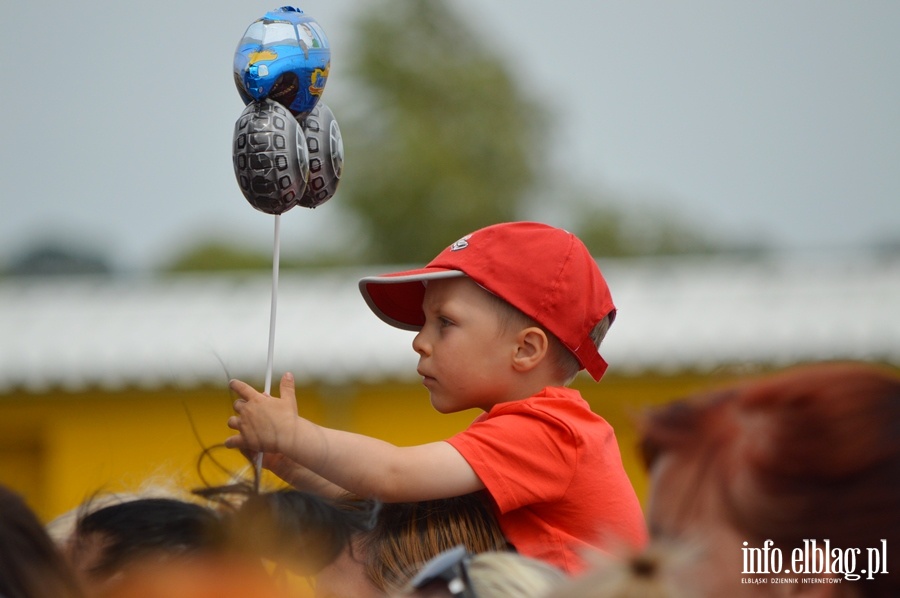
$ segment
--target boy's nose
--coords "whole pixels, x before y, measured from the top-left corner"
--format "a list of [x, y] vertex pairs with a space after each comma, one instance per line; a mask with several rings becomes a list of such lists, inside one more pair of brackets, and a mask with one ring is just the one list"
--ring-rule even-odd
[[413, 340], [412, 345], [413, 350], [417, 353], [422, 356], [427, 355], [430, 351], [430, 345], [426, 341], [424, 337], [424, 327], [416, 334]]

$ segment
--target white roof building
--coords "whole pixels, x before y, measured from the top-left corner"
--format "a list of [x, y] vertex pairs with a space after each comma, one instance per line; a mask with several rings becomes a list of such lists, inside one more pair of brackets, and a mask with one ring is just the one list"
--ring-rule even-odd
[[[733, 257], [600, 260], [619, 312], [602, 349], [613, 373], [708, 371], [721, 365], [746, 363], [775, 366], [822, 359], [856, 359], [900, 364], [900, 256], [818, 254], [747, 259]], [[37, 391], [63, 389], [221, 385], [230, 377], [263, 378], [266, 368], [272, 279], [270, 274], [143, 277], [12, 279], [0, 280], [0, 393], [18, 389]], [[281, 274], [277, 296], [274, 377], [290, 369], [301, 381], [341, 382], [415, 378], [416, 357], [410, 346], [414, 334], [389, 327], [370, 312], [356, 287], [360, 276], [398, 269], [389, 267]]]

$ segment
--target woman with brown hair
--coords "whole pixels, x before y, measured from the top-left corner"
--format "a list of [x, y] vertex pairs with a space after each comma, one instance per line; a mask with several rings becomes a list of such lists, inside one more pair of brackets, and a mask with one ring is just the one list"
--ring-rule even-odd
[[860, 363], [829, 363], [798, 367], [686, 400], [675, 402], [650, 414], [644, 422], [642, 448], [653, 486], [647, 513], [651, 534], [658, 540], [677, 540], [680, 545], [699, 546], [702, 551], [694, 569], [685, 573], [685, 580], [704, 595], [775, 595], [786, 590], [826, 592], [831, 595], [900, 596], [900, 376], [893, 370]]

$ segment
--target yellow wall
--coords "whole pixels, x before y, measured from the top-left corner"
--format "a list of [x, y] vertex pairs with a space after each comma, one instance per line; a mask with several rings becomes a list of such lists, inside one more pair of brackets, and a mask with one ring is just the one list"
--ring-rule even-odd
[[[203, 448], [222, 442], [231, 433], [224, 424], [231, 412], [232, 399], [225, 388], [107, 391], [99, 389], [75, 393], [56, 391], [43, 394], [14, 393], [0, 396], [0, 482], [20, 492], [43, 519], [48, 520], [72, 508], [97, 491], [135, 490], [148, 479], [172, 480], [181, 487], [193, 488], [201, 484], [196, 467]], [[341, 387], [308, 387], [298, 390], [301, 414], [323, 425], [355, 431], [402, 445], [436, 441], [464, 428], [477, 413], [473, 411], [444, 416], [431, 409], [425, 389], [417, 383]], [[636, 437], [634, 419], [642, 409], [726, 381], [728, 376], [662, 376], [606, 377], [600, 385], [583, 376], [575, 383], [595, 410], [615, 427], [626, 467], [642, 500], [646, 493], [646, 480], [635, 449]], [[237, 453], [223, 449], [214, 452], [232, 472], [247, 464]], [[213, 483], [223, 483], [226, 478], [206, 462], [203, 470]]]

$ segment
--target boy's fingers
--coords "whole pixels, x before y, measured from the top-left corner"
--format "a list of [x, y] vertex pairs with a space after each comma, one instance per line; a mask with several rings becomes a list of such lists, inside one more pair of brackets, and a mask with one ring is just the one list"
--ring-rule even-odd
[[284, 399], [295, 400], [295, 384], [293, 375], [289, 372], [283, 375], [280, 384], [280, 396]]
[[238, 379], [232, 379], [229, 383], [229, 388], [243, 398], [248, 399], [258, 393], [256, 390], [248, 384]]
[[245, 443], [243, 437], [239, 435], [235, 435], [225, 439], [224, 444], [226, 448], [232, 448], [245, 449]]
[[240, 428], [240, 421], [239, 417], [235, 416], [230, 416], [226, 423], [227, 427], [232, 429], [239, 430]]

